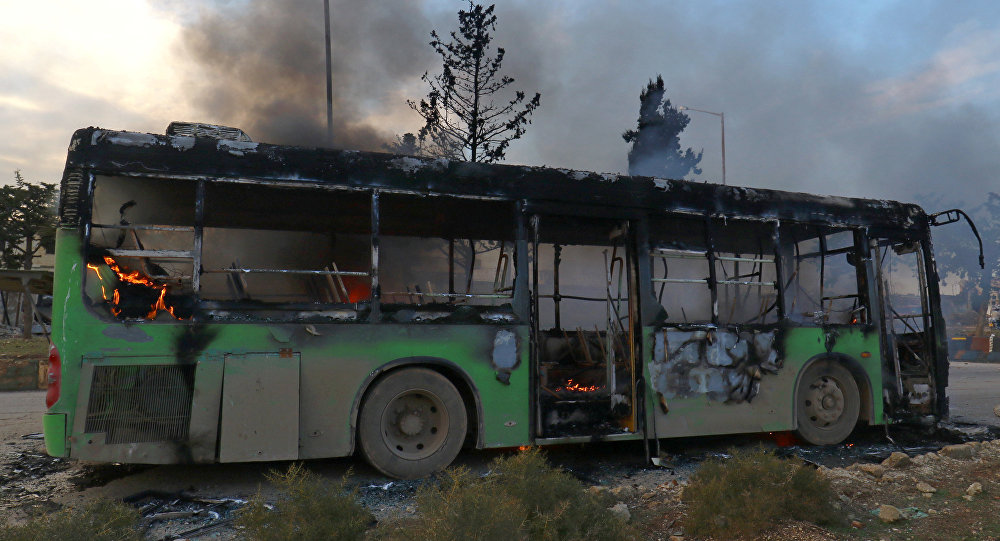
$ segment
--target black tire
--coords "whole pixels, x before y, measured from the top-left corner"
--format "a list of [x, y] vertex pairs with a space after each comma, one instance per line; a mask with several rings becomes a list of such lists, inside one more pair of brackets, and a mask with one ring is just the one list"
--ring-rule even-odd
[[467, 429], [467, 413], [460, 393], [445, 376], [425, 368], [407, 368], [392, 373], [376, 383], [362, 402], [358, 425], [358, 434], [361, 453], [370, 464], [386, 475], [402, 479], [420, 478], [447, 467], [455, 458], [463, 445]]
[[840, 443], [850, 435], [858, 423], [860, 412], [860, 395], [857, 383], [850, 371], [841, 364], [831, 360], [820, 360], [809, 365], [802, 373], [796, 388], [795, 399], [795, 408], [797, 424], [796, 434], [802, 439], [814, 445], [830, 445]]

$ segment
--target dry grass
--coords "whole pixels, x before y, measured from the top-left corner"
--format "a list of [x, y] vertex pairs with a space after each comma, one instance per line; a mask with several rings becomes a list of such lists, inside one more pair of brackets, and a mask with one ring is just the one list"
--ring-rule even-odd
[[16, 338], [4, 338], [0, 339], [0, 357], [5, 358], [18, 358], [47, 359], [49, 344], [46, 338], [40, 337], [35, 337], [30, 339]]
[[713, 460], [706, 463], [692, 476], [690, 485], [684, 489], [683, 500], [688, 506], [686, 531], [695, 535], [705, 535], [723, 539], [753, 536], [786, 520], [797, 520], [826, 525], [836, 520], [837, 516], [832, 505], [832, 493], [830, 482], [813, 469], [802, 464], [780, 459], [762, 449], [758, 448], [749, 450], [733, 450], [732, 458], [726, 461]]
[[134, 509], [117, 501], [100, 500], [79, 508], [70, 508], [51, 514], [38, 516], [23, 524], [0, 526], [0, 541], [138, 541], [142, 539], [139, 527], [139, 513]]
[[285, 474], [273, 471], [268, 475], [269, 481], [276, 487], [281, 497], [271, 511], [260, 491], [239, 511], [236, 523], [242, 530], [242, 536], [247, 539], [264, 541], [305, 540], [323, 539], [328, 540], [361, 540], [372, 521], [372, 515], [357, 501], [356, 494], [346, 488], [346, 478], [337, 483], [328, 483], [309, 472], [300, 464], [292, 464]]
[[395, 522], [382, 528], [380, 534], [388, 539], [423, 539], [435, 541], [482, 540], [581, 540], [586, 539], [623, 540], [637, 538], [637, 533], [626, 521], [613, 514], [608, 508], [613, 502], [611, 497], [587, 491], [584, 485], [565, 472], [551, 467], [538, 450], [531, 450], [493, 461], [490, 473], [481, 477], [474, 476], [467, 469], [459, 467], [448, 470], [439, 483], [427, 483], [417, 495], [419, 513], [416, 517]]

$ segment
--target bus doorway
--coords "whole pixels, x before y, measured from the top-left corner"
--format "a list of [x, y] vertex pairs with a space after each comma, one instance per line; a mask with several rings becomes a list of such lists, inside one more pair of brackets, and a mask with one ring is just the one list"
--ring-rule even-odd
[[573, 438], [635, 433], [636, 429], [636, 363], [639, 333], [636, 328], [635, 261], [628, 221], [536, 215], [533, 219], [532, 266], [533, 318], [536, 433], [537, 438]]
[[873, 245], [873, 253], [879, 278], [880, 296], [882, 300], [881, 314], [884, 331], [884, 355], [890, 362], [891, 383], [886, 389], [893, 399], [888, 402], [900, 410], [906, 410], [913, 415], [929, 415], [937, 411], [938, 396], [933, 390], [939, 387], [937, 364], [937, 351], [934, 338], [935, 323], [930, 305], [924, 250], [917, 240], [878, 239]]

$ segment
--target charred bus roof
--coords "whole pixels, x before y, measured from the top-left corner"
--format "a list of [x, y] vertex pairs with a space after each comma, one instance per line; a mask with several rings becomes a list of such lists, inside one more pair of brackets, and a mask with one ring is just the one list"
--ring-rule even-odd
[[286, 146], [208, 137], [159, 135], [91, 128], [77, 130], [71, 139], [63, 182], [61, 211], [68, 226], [79, 209], [80, 172], [148, 177], [208, 179], [278, 186], [312, 186], [329, 189], [377, 189], [387, 191], [516, 201], [524, 200], [531, 205], [563, 205], [585, 214], [621, 216], [630, 212], [680, 212], [700, 215], [788, 220], [834, 226], [857, 226], [910, 231], [919, 235], [929, 227], [926, 215], [919, 206], [892, 201], [817, 195], [783, 191], [541, 167], [474, 163], [361, 151]]

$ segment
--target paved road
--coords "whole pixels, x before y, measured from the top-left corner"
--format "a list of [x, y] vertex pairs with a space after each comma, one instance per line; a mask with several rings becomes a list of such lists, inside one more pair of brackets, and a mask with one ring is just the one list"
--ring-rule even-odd
[[45, 409], [45, 397], [46, 391], [17, 391], [15, 392], [0, 392], [0, 441], [5, 441], [9, 438], [14, 437], [19, 438], [24, 435], [43, 431], [41, 417]]
[[951, 421], [1000, 426], [1000, 418], [994, 414], [993, 408], [1000, 404], [1000, 364], [957, 362], [951, 362], [949, 393], [950, 400], [951, 416]]

